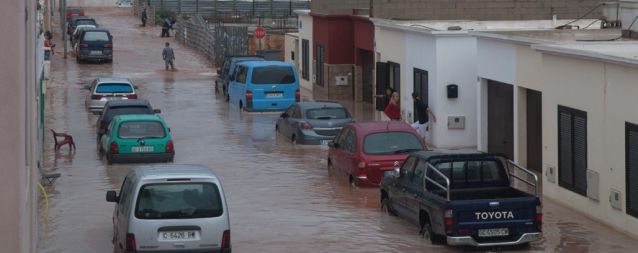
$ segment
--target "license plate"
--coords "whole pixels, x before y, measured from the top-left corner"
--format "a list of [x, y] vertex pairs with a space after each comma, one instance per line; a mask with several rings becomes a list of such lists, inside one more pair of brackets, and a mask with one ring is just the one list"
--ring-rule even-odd
[[90, 54], [93, 55], [101, 55], [102, 53], [102, 51], [94, 50], [90, 51]]
[[509, 229], [507, 228], [500, 228], [496, 229], [479, 229], [478, 232], [478, 236], [481, 237], [497, 237], [508, 236], [509, 234]]
[[323, 145], [327, 145], [329, 142], [329, 140], [320, 140], [320, 144]]
[[283, 93], [266, 93], [266, 97], [273, 98], [279, 98], [283, 97]]
[[198, 231], [168, 231], [164, 232], [160, 232], [159, 235], [158, 241], [184, 241], [199, 240], [199, 235]]
[[137, 147], [132, 147], [132, 152], [152, 152], [154, 151], [154, 147], [152, 146], [135, 146]]

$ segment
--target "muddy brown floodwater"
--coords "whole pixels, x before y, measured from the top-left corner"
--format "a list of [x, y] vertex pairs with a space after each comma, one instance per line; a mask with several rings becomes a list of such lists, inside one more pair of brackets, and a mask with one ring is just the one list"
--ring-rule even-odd
[[[227, 196], [231, 221], [233, 252], [440, 252], [481, 251], [476, 249], [432, 246], [419, 236], [417, 228], [402, 219], [385, 215], [380, 211], [378, 189], [361, 189], [349, 187], [347, 181], [326, 172], [326, 147], [292, 145], [289, 141], [276, 136], [273, 126], [278, 114], [244, 114], [226, 104], [213, 90], [212, 81], [214, 71], [207, 61], [171, 38], [159, 38], [160, 27], [139, 27], [139, 21], [125, 8], [87, 9], [87, 15], [95, 17], [100, 26], [110, 29], [114, 37], [115, 56], [113, 64], [76, 64], [72, 52], [65, 61], [62, 57], [62, 43], [59, 28], [54, 36], [57, 46], [51, 65], [52, 70], [46, 96], [46, 128], [71, 133], [79, 149], [71, 154], [65, 148], [55, 153], [50, 138], [46, 138], [44, 164], [47, 169], [56, 168], [63, 176], [49, 189], [50, 199], [48, 217], [42, 220], [38, 251], [47, 253], [60, 252], [112, 252], [112, 204], [105, 201], [105, 191], [118, 188], [123, 178], [134, 165], [109, 165], [97, 154], [95, 124], [97, 116], [88, 113], [83, 104], [88, 91], [82, 87], [98, 76], [118, 76], [131, 78], [139, 87], [140, 97], [151, 101], [171, 127], [176, 150], [175, 163], [201, 164], [211, 168], [221, 177]], [[583, 217], [551, 201], [545, 201], [545, 239], [524, 249], [486, 249], [492, 251], [550, 252], [635, 252], [638, 247], [636, 240]], [[176, 52], [176, 71], [165, 71], [161, 57], [164, 41], [170, 41]]]

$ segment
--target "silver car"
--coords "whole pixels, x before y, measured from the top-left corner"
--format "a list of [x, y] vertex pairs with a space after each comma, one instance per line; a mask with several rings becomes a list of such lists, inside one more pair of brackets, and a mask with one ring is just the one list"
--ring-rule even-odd
[[292, 140], [292, 142], [299, 144], [328, 144], [339, 132], [343, 126], [353, 121], [349, 112], [340, 103], [328, 101], [316, 101], [312, 102], [299, 102], [289, 107], [286, 112], [282, 113], [276, 123], [276, 130], [282, 135]]
[[96, 113], [98, 113], [102, 111], [107, 101], [113, 100], [130, 99], [137, 99], [138, 97], [136, 91], [137, 87], [132, 84], [131, 80], [124, 78], [111, 77], [109, 78], [96, 78], [90, 85], [86, 85], [84, 88], [89, 90], [90, 92], [87, 97], [85, 103], [89, 111]]
[[220, 180], [210, 169], [197, 165], [148, 165], [134, 168], [124, 179], [119, 195], [114, 191], [108, 191], [106, 195], [106, 201], [116, 203], [113, 216], [114, 233], [113, 240], [115, 252], [218, 252], [231, 253], [230, 225], [227, 205]]

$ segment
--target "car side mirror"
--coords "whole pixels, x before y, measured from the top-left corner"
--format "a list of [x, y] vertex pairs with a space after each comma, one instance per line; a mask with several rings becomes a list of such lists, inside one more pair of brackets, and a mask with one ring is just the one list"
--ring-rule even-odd
[[337, 148], [339, 147], [339, 144], [333, 141], [329, 141], [331, 142], [328, 142], [328, 146], [330, 147]]
[[162, 113], [161, 112], [161, 110], [159, 109], [155, 109], [154, 108], [153, 113], [158, 114]]
[[106, 201], [109, 202], [117, 202], [119, 201], [119, 197], [118, 197], [116, 192], [111, 190], [112, 191], [107, 191], [106, 196]]
[[289, 115], [288, 114], [284, 112], [285, 113], [283, 113], [279, 116], [284, 119], [289, 117]]

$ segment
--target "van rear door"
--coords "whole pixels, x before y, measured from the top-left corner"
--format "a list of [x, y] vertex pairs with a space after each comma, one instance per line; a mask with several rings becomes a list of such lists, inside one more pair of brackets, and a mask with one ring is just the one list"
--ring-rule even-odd
[[299, 86], [293, 66], [281, 65], [274, 65], [272, 66], [259, 66], [253, 67], [251, 75], [250, 87], [246, 87], [252, 92], [253, 98], [253, 106], [255, 109], [276, 110], [284, 110], [296, 102], [296, 93], [299, 88]]

